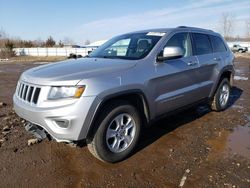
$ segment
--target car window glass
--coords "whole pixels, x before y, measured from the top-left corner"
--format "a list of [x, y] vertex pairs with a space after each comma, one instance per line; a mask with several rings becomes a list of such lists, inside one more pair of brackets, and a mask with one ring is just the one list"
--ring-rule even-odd
[[128, 47], [131, 39], [124, 39], [120, 40], [115, 43], [108, 48], [106, 50], [108, 54], [108, 55], [112, 55], [125, 56], [127, 52]]
[[173, 36], [173, 37], [169, 39], [165, 46], [166, 47], [178, 47], [182, 49], [184, 53], [184, 57], [187, 57], [192, 55], [192, 49], [190, 39], [188, 33], [178, 33]]
[[210, 36], [214, 52], [223, 52], [227, 51], [226, 47], [225, 47], [224, 43], [221, 38], [220, 38], [216, 36]]
[[92, 52], [90, 53], [88, 57], [104, 58], [117, 59], [121, 59], [134, 60], [141, 59], [147, 56], [156, 44], [165, 34], [166, 33], [159, 33], [148, 32], [144, 33], [134, 33], [118, 36], [108, 41], [104, 44]]
[[196, 53], [196, 55], [200, 55], [212, 53], [212, 49], [209, 39], [207, 35], [198, 33], [194, 33], [193, 36], [194, 41], [194, 45]]

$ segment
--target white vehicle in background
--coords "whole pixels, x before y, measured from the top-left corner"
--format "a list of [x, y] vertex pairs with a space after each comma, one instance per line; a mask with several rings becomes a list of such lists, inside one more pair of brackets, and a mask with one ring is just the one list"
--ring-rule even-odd
[[236, 53], [234, 52], [244, 53], [248, 51], [248, 48], [246, 47], [244, 47], [238, 44], [234, 44], [229, 48], [233, 51], [232, 52]]

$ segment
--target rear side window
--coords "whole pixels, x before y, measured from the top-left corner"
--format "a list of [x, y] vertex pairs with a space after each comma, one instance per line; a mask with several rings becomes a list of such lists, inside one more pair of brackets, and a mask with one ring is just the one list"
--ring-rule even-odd
[[194, 33], [191, 35], [193, 36], [195, 52], [196, 55], [200, 55], [212, 53], [212, 49], [209, 38], [206, 34]]
[[220, 37], [214, 36], [210, 36], [212, 44], [213, 50], [215, 52], [223, 52], [227, 51], [227, 50], [223, 41]]

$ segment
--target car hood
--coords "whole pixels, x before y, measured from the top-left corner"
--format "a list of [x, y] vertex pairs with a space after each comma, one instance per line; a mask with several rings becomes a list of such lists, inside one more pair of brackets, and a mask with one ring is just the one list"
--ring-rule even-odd
[[120, 71], [131, 68], [136, 65], [136, 61], [116, 59], [92, 58], [82, 58], [75, 60], [70, 60], [39, 66], [28, 70], [23, 73], [20, 79], [22, 81], [34, 84], [41, 85], [76, 85], [80, 80], [88, 78], [93, 77]]

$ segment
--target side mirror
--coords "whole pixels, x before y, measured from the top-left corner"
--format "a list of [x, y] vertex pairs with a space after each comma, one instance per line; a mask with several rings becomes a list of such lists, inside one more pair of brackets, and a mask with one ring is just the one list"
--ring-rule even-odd
[[184, 54], [183, 50], [179, 47], [165, 47], [161, 53], [157, 56], [157, 60], [160, 61], [162, 61], [172, 59], [180, 58], [184, 56]]

